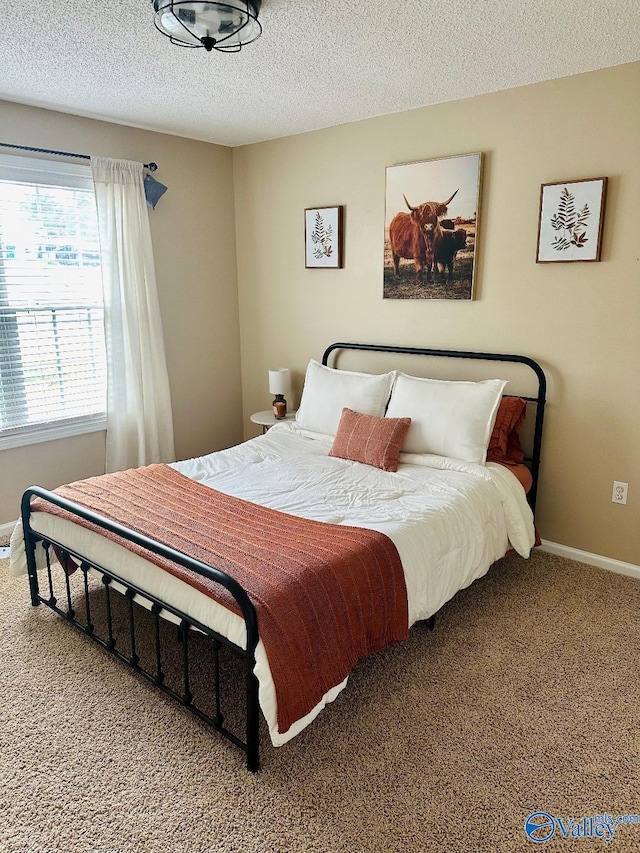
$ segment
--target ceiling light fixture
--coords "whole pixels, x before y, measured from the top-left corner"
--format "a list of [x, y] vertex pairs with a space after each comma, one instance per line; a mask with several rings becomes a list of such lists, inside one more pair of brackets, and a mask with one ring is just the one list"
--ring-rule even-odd
[[199, 2], [195, 0], [152, 0], [155, 16], [154, 21], [156, 28], [174, 44], [183, 47], [197, 48], [202, 47], [209, 52], [214, 49], [223, 52], [239, 52], [243, 46], [256, 40], [262, 34], [262, 27], [258, 20], [258, 16], [263, 0], [231, 0], [227, 2]]

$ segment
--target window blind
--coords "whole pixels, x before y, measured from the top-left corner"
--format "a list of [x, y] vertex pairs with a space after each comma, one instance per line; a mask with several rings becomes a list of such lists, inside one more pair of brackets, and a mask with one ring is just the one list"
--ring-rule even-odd
[[95, 198], [89, 166], [59, 163], [23, 157], [0, 155], [0, 449], [104, 427], [106, 402], [106, 370], [100, 254]]

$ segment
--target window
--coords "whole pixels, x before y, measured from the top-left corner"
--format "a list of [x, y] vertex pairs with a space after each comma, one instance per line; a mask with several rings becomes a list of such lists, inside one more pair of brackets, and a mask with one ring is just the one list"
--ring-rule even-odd
[[0, 155], [0, 449], [106, 428], [106, 365], [103, 321], [103, 304], [96, 204], [90, 166], [63, 164], [30, 158]]

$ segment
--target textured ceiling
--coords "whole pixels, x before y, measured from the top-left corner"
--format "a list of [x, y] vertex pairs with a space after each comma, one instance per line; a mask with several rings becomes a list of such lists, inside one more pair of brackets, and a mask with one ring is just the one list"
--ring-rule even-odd
[[262, 0], [263, 37], [236, 55], [177, 48], [155, 30], [150, 0], [2, 0], [0, 31], [0, 98], [232, 146], [249, 143], [634, 61], [640, 58], [640, 18], [638, 0], [365, 0]]

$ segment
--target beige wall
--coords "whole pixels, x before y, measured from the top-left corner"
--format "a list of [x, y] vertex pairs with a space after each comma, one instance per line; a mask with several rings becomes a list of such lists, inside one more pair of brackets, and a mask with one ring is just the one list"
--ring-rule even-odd
[[[159, 297], [164, 329], [174, 416], [176, 449], [179, 459], [199, 455], [237, 442], [242, 439], [238, 309], [231, 149], [0, 101], [0, 141], [149, 162], [153, 160], [159, 164], [158, 179], [170, 188], [150, 215]], [[104, 472], [104, 432], [0, 452], [0, 525], [18, 517], [22, 490], [33, 482], [52, 489], [60, 483]]]
[[[170, 188], [150, 217], [173, 400], [177, 454], [183, 458], [228, 445], [257, 431], [248, 422], [249, 413], [269, 406], [266, 372], [269, 367], [290, 366], [296, 373], [298, 394], [308, 357], [319, 358], [327, 343], [340, 339], [525, 353], [540, 360], [550, 381], [538, 518], [542, 536], [556, 542], [640, 565], [640, 537], [637, 522], [640, 500], [639, 397], [640, 239], [634, 214], [640, 193], [640, 112], [640, 62], [594, 73], [366, 121], [234, 150], [0, 101], [1, 140], [160, 163], [158, 178]], [[485, 153], [476, 301], [469, 303], [381, 300], [385, 165], [475, 151]], [[535, 265], [535, 251], [540, 183], [604, 175], [609, 179], [602, 263]], [[104, 470], [104, 435], [97, 434], [0, 452], [0, 524], [16, 517], [20, 491], [33, 481], [49, 487]], [[303, 269], [303, 208], [329, 204], [346, 205], [345, 269], [336, 271]], [[613, 479], [630, 482], [628, 506], [614, 506], [610, 500]], [[242, 347], [243, 398], [241, 402], [238, 322]]]
[[[542, 362], [550, 382], [538, 516], [540, 535], [555, 542], [640, 565], [640, 430], [640, 307], [638, 201], [640, 197], [640, 63], [634, 64], [235, 149], [234, 168], [245, 435], [255, 434], [248, 422], [250, 412], [268, 407], [267, 369], [286, 365], [296, 371], [298, 388], [309, 357], [320, 357], [326, 345], [336, 339], [524, 353]], [[382, 301], [382, 272], [385, 166], [476, 151], [485, 153], [476, 301]], [[602, 263], [535, 264], [540, 183], [601, 176], [609, 176]], [[346, 206], [345, 268], [341, 270], [304, 270], [303, 208], [336, 204]], [[613, 479], [630, 482], [627, 507], [610, 503]]]

